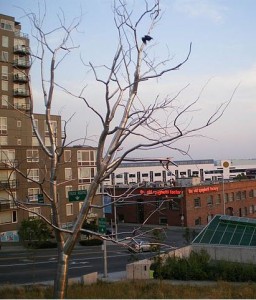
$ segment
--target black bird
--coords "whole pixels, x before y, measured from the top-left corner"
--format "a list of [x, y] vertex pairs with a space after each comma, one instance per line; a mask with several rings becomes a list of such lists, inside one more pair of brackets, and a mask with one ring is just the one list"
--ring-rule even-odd
[[154, 38], [150, 37], [152, 36], [146, 35], [143, 37], [142, 36], [142, 40], [144, 44], [148, 43], [146, 42], [149, 41]]

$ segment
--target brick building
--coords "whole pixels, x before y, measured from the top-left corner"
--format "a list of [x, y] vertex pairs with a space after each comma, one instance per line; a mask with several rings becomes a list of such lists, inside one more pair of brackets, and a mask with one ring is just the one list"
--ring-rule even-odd
[[[0, 32], [0, 52], [1, 56], [0, 65], [1, 76], [0, 99], [0, 230], [2, 242], [18, 240], [17, 234], [21, 221], [29, 217], [37, 217], [33, 212], [40, 213], [51, 220], [51, 207], [46, 195], [50, 193], [49, 187], [50, 161], [40, 146], [31, 124], [30, 96], [28, 82], [30, 66], [30, 51], [28, 35], [21, 32], [21, 24], [12, 17], [0, 14], [1, 23]], [[89, 183], [93, 180], [95, 171], [96, 148], [90, 147], [73, 146], [75, 147], [65, 147], [63, 155], [60, 159], [59, 164], [57, 183], [58, 202], [61, 226], [66, 228], [71, 226], [74, 221], [83, 202], [69, 202], [68, 191], [86, 190]], [[34, 114], [35, 124], [46, 147], [50, 146], [49, 129], [44, 114]], [[50, 122], [53, 129], [57, 150], [60, 151], [62, 142], [61, 116], [52, 114]], [[89, 218], [96, 219], [102, 215], [101, 211], [91, 210]], [[29, 211], [18, 209], [15, 204], [16, 199], [28, 207]], [[101, 201], [101, 197], [97, 195], [95, 202]], [[41, 197], [43, 189], [45, 194]]]
[[[148, 224], [167, 224], [170, 226], [180, 226], [193, 227], [207, 224], [216, 214], [224, 214], [233, 216], [255, 218], [256, 216], [256, 180], [242, 180], [240, 181], [226, 181], [222, 183], [210, 184], [202, 184], [186, 186], [167, 186], [155, 188], [144, 187], [131, 189], [125, 188], [115, 187], [115, 195], [122, 195], [119, 201], [116, 205], [116, 209], [118, 222], [139, 223], [143, 223], [146, 219]], [[108, 218], [114, 220], [114, 213], [106, 215]], [[109, 194], [113, 194], [113, 188], [108, 187]]]

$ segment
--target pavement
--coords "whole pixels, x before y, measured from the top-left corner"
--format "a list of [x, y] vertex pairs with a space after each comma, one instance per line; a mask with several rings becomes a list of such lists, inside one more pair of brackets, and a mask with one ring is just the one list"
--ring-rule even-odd
[[[112, 282], [123, 280], [127, 279], [126, 278], [126, 272], [125, 270], [123, 271], [108, 273], [106, 277], [101, 273], [98, 274], [98, 279], [103, 281]], [[0, 255], [1, 257], [1, 253], [9, 253], [14, 252], [12, 253], [24, 251], [28, 250], [24, 247], [20, 245], [3, 245], [2, 243], [2, 246], [0, 250]], [[77, 277], [75, 278], [71, 278], [70, 277], [69, 282], [76, 283], [81, 283], [81, 277]], [[41, 282], [37, 282], [36, 284], [43, 285], [53, 285], [53, 281], [45, 281]], [[25, 284], [21, 284], [24, 285], [30, 285], [30, 282]], [[34, 285], [35, 283], [34, 281], [32, 284]]]

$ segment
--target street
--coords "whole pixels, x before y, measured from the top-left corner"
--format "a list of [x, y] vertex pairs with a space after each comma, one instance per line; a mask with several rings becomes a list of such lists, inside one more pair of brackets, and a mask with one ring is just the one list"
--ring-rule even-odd
[[[24, 249], [23, 251], [15, 252], [0, 252], [0, 284], [8, 283], [12, 284], [33, 283], [53, 280], [55, 275], [57, 256], [57, 249], [44, 249], [38, 250]], [[104, 262], [102, 246], [81, 246], [77, 244], [71, 256], [69, 266], [69, 278], [78, 277], [93, 272], [104, 273]], [[113, 272], [124, 271], [126, 268], [126, 264], [130, 263], [133, 256], [125, 247], [108, 242], [107, 249], [107, 273]], [[183, 231], [179, 230], [177, 231], [167, 230], [164, 243], [174, 247], [179, 247], [184, 245]], [[155, 253], [146, 252], [135, 254], [139, 260], [153, 256]], [[162, 247], [162, 251], [168, 250], [168, 246]], [[128, 228], [122, 228], [123, 232]]]

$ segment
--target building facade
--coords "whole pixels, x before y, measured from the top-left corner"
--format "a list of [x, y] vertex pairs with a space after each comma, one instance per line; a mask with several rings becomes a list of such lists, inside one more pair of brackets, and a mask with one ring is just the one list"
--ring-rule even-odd
[[[141, 224], [145, 222], [148, 224], [193, 227], [206, 225], [216, 214], [221, 214], [240, 217], [256, 218], [256, 179], [240, 180], [226, 181], [221, 183], [217, 183], [183, 184], [176, 184], [175, 186], [167, 185], [163, 187], [149, 187], [143, 186], [130, 188], [120, 187], [110, 187], [106, 189], [110, 195], [120, 196], [115, 208], [118, 222], [136, 223]], [[112, 213], [107, 215], [109, 220], [114, 220], [114, 204], [113, 206]]]
[[125, 163], [121, 164], [112, 177], [105, 181], [105, 185], [118, 185], [139, 183], [158, 184], [169, 182], [173, 179], [193, 177], [199, 177], [201, 181], [216, 182], [222, 181], [223, 179], [227, 180], [231, 180], [235, 178], [239, 175], [250, 173], [252, 178], [256, 178], [256, 159], [232, 159], [222, 160], [205, 159], [201, 160], [195, 160], [173, 161], [177, 166], [170, 164], [169, 166], [169, 170], [164, 169], [160, 162], [147, 162]]
[[[49, 185], [50, 173], [50, 160], [40, 146], [31, 124], [30, 97], [28, 83], [30, 64], [29, 36], [21, 32], [21, 25], [13, 17], [0, 14], [1, 21], [0, 36], [0, 49], [1, 57], [0, 66], [1, 70], [0, 109], [0, 229], [2, 242], [18, 240], [17, 232], [22, 220], [31, 217], [38, 217], [35, 213], [39, 213], [51, 220], [52, 216], [50, 202], [46, 195], [50, 193]], [[69, 191], [85, 190], [93, 179], [95, 172], [96, 148], [75, 146], [65, 148], [62, 156], [59, 161], [57, 182], [58, 186], [58, 207], [60, 214], [61, 227], [66, 228], [72, 226], [81, 207], [83, 201], [71, 201], [69, 197]], [[49, 135], [48, 127], [46, 123], [44, 114], [34, 114], [35, 124], [46, 147], [51, 145]], [[61, 150], [62, 138], [61, 117], [57, 115], [51, 115], [51, 123], [57, 148]], [[102, 211], [90, 210], [89, 220], [93, 221], [102, 215]], [[30, 210], [17, 209], [14, 201], [18, 201]], [[97, 196], [95, 202], [102, 201], [101, 196]]]

